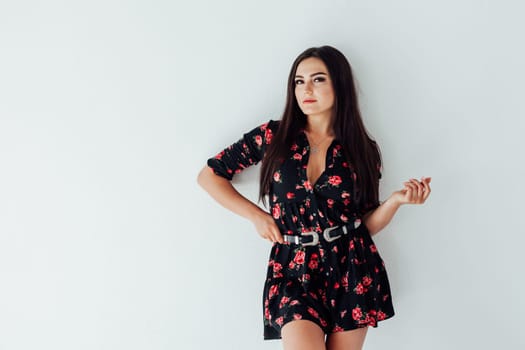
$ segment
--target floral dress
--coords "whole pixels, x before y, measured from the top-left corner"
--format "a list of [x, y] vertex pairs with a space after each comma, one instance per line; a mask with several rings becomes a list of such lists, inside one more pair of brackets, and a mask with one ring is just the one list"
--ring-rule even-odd
[[[281, 339], [281, 329], [288, 322], [295, 320], [309, 320], [320, 326], [326, 334], [369, 326], [377, 327], [377, 322], [392, 317], [394, 313], [389, 283], [384, 263], [365, 225], [361, 224], [362, 216], [368, 211], [376, 208], [380, 203], [368, 203], [360, 208], [356, 206], [351, 196], [356, 176], [343, 154], [341, 143], [335, 138], [328, 148], [326, 156], [326, 168], [313, 185], [305, 175], [311, 148], [303, 128], [290, 148], [290, 155], [273, 174], [269, 197], [271, 214], [282, 234], [299, 235], [312, 230], [321, 234], [325, 228], [346, 224], [352, 225], [357, 228], [330, 242], [320, 239], [318, 244], [306, 246], [294, 243], [274, 243], [271, 249], [262, 299], [263, 305], [264, 339]], [[280, 120], [270, 120], [247, 132], [239, 140], [206, 161], [214, 173], [231, 181], [234, 175], [262, 160], [265, 151], [279, 125]]]

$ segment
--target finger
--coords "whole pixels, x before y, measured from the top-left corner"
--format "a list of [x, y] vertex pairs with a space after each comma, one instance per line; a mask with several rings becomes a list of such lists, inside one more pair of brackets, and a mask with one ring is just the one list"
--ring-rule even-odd
[[412, 186], [414, 187], [412, 187], [413, 189], [411, 193], [411, 197], [410, 199], [411, 203], [415, 203], [417, 199], [417, 185], [416, 187], [413, 183]]
[[411, 181], [417, 188], [417, 198], [418, 202], [419, 200], [422, 196], [423, 190], [423, 186], [419, 181], [415, 179], [411, 179]]
[[274, 237], [275, 241], [276, 241], [282, 244], [283, 242], [284, 244], [284, 240], [281, 233], [278, 229], [274, 229]]
[[409, 196], [409, 202], [412, 203], [414, 202], [417, 195], [417, 188], [413, 183], [409, 182], [407, 182], [407, 187], [408, 185], [411, 189]]
[[273, 225], [271, 225], [268, 229], [266, 235], [271, 242], [275, 242], [278, 241], [278, 237], [276, 233], [280, 231]]
[[424, 192], [423, 201], [425, 201], [428, 197], [431, 191], [427, 181], [424, 181], [423, 184], [424, 188]]
[[405, 183], [406, 189], [406, 191], [404, 195], [404, 199], [405, 203], [409, 203], [412, 195], [413, 190], [412, 187], [406, 184]]

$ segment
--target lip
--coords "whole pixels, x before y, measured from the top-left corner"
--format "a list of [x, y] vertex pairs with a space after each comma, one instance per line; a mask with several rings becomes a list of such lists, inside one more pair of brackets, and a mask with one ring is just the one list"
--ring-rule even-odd
[[302, 103], [312, 103], [317, 101], [313, 99], [307, 99], [302, 101], [304, 102]]

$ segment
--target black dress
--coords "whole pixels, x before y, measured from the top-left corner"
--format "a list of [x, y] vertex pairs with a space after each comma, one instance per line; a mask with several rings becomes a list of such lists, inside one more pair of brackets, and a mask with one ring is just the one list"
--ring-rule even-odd
[[[291, 148], [290, 156], [273, 175], [269, 198], [271, 213], [282, 234], [296, 235], [313, 230], [321, 234], [325, 228], [344, 224], [357, 228], [331, 242], [321, 239], [317, 245], [309, 246], [292, 243], [274, 243], [270, 253], [267, 274], [263, 294], [264, 339], [281, 339], [281, 329], [287, 322], [300, 319], [313, 321], [323, 329], [326, 334], [368, 326], [377, 327], [377, 322], [392, 317], [394, 313], [389, 283], [384, 263], [365, 225], [360, 223], [362, 216], [368, 211], [376, 208], [380, 203], [370, 203], [358, 208], [351, 199], [356, 175], [343, 155], [341, 143], [335, 138], [327, 149], [325, 170], [313, 185], [308, 181], [306, 173], [310, 149], [306, 135], [302, 129]], [[238, 140], [207, 161], [214, 173], [229, 180], [244, 169], [259, 162], [278, 127], [280, 121], [270, 120], [247, 132]]]

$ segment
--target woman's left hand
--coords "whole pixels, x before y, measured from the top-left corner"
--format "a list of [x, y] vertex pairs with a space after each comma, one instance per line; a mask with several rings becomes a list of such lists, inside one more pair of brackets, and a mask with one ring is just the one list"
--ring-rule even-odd
[[429, 184], [431, 180], [431, 177], [422, 177], [420, 182], [415, 179], [411, 179], [403, 184], [405, 185], [404, 189], [394, 192], [393, 196], [399, 204], [423, 204], [428, 197], [431, 191]]

